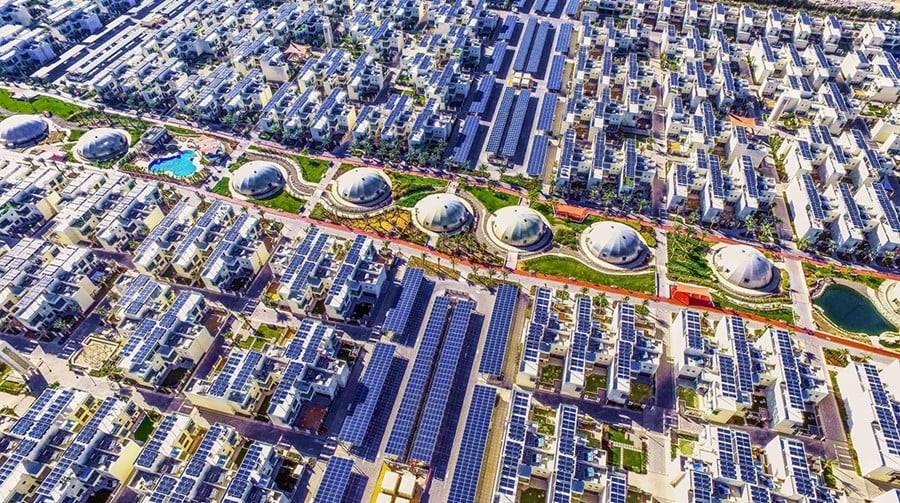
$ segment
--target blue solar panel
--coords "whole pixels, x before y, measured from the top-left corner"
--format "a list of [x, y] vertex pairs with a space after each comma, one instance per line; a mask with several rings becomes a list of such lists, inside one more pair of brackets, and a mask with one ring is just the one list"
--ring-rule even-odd
[[515, 97], [515, 89], [512, 87], [505, 87], [501, 99], [496, 117], [487, 142], [486, 151], [495, 154], [499, 152], [501, 147], [502, 141], [505, 134], [513, 105]]
[[531, 394], [515, 389], [512, 395], [510, 412], [500, 465], [500, 473], [496, 493], [511, 497], [515, 496], [519, 465], [522, 459], [526, 435], [526, 426], [531, 404]]
[[552, 57], [549, 75], [547, 81], [547, 89], [552, 92], [559, 92], [562, 87], [562, 81], [565, 64], [565, 55], [557, 54]]
[[684, 327], [687, 340], [687, 344], [689, 348], [702, 352], [706, 351], [706, 343], [703, 337], [701, 327], [701, 319], [698, 312], [691, 310], [684, 311]]
[[551, 492], [553, 503], [568, 503], [571, 499], [573, 482], [575, 477], [576, 460], [575, 455], [575, 439], [578, 417], [578, 409], [571, 405], [562, 405], [559, 410], [557, 451], [555, 461], [555, 467]]
[[884, 215], [887, 220], [890, 227], [896, 232], [900, 232], [900, 218], [896, 207], [887, 196], [883, 187], [878, 183], [874, 183], [872, 186], [876, 194], [877, 199]]
[[559, 29], [559, 34], [556, 42], [555, 51], [562, 54], [567, 55], [569, 51], [570, 42], [574, 27], [572, 23], [566, 22], [561, 25]]
[[424, 271], [419, 268], [408, 268], [401, 283], [401, 294], [395, 306], [388, 311], [383, 328], [387, 332], [392, 332], [401, 336], [405, 336], [412, 308], [418, 299], [424, 275]]
[[482, 117], [487, 109], [487, 104], [489, 103], [494, 85], [496, 81], [494, 77], [486, 74], [482, 76], [476, 91], [476, 96], [472, 101], [468, 110], [470, 114], [475, 114]]
[[806, 409], [800, 382], [800, 376], [796, 359], [793, 352], [793, 347], [788, 332], [780, 329], [773, 329], [778, 346], [782, 364], [783, 377], [788, 391], [789, 405], [802, 411]]
[[718, 360], [720, 372], [721, 386], [722, 394], [726, 397], [734, 399], [738, 399], [738, 389], [736, 377], [736, 369], [734, 359], [730, 356], [720, 353], [718, 356]]
[[751, 440], [748, 434], [744, 431], [736, 430], [734, 436], [736, 451], [741, 474], [741, 480], [750, 484], [756, 484], [758, 479], [756, 464], [754, 460]]
[[715, 155], [711, 155], [708, 159], [711, 189], [714, 197], [719, 198], [724, 198], [725, 195], [724, 190], [724, 182], [718, 157]]
[[852, 225], [858, 229], [863, 229], [865, 225], [859, 208], [850, 191], [850, 187], [845, 183], [842, 182], [838, 184], [839, 190], [850, 218]]
[[491, 423], [496, 396], [496, 389], [480, 385], [475, 385], [467, 416], [465, 427], [459, 449], [448, 498], [448, 503], [469, 503], [475, 501], [476, 491], [479, 483], [481, 468], [484, 458], [484, 453]]
[[529, 52], [535, 33], [537, 26], [537, 22], [535, 18], [531, 17], [527, 20], [526, 25], [520, 40], [513, 67], [516, 72], [520, 72], [524, 71], [528, 62]]
[[740, 317], [734, 316], [729, 316], [729, 323], [731, 330], [733, 344], [733, 348], [736, 359], [738, 380], [742, 401], [749, 401], [754, 388], [755, 381], [751, 358], [749, 342], [747, 342], [744, 321]]
[[408, 445], [425, 391], [425, 387], [430, 379], [435, 356], [437, 352], [443, 330], [449, 314], [450, 306], [450, 297], [442, 296], [435, 299], [406, 387], [385, 449], [385, 453], [401, 458], [405, 457]]
[[479, 372], [486, 374], [497, 376], [502, 374], [508, 340], [519, 292], [518, 286], [504, 283], [498, 287], [486, 336], [479, 368]]
[[411, 448], [410, 457], [426, 465], [431, 464], [453, 383], [456, 374], [459, 357], [467, 335], [472, 312], [475, 307], [474, 302], [467, 300], [457, 301], [454, 308], [428, 395], [419, 423], [419, 427]]
[[546, 159], [549, 137], [541, 135], [534, 137], [526, 171], [529, 176], [540, 177], [543, 173]]
[[805, 496], [812, 497], [816, 496], [806, 456], [805, 448], [802, 442], [792, 438], [781, 437], [784, 443], [783, 446], [787, 448], [789, 461], [791, 466], [795, 484], [798, 493]]
[[362, 443], [366, 436], [373, 413], [381, 398], [382, 389], [391, 368], [395, 348], [392, 344], [376, 343], [372, 355], [366, 366], [364, 375], [360, 379], [355, 398], [352, 403], [352, 408], [345, 420], [339, 435], [339, 439], [352, 445], [358, 445]]
[[542, 22], [539, 25], [536, 36], [535, 36], [530, 48], [530, 52], [525, 70], [528, 73], [534, 74], [539, 70], [546, 44], [546, 40], [551, 27], [549, 23]]
[[314, 503], [342, 503], [345, 496], [346, 489], [349, 482], [353, 466], [353, 462], [349, 459], [333, 456], [329, 461], [327, 465], [320, 484], [314, 499]]
[[568, 0], [565, 9], [567, 17], [568, 16], [571, 18], [576, 18], [580, 4], [580, 0]]
[[609, 503], [625, 503], [627, 500], [627, 472], [623, 470], [619, 470], [611, 469], [609, 475], [609, 482], [610, 494]]
[[873, 365], [866, 363], [862, 365], [869, 385], [869, 391], [874, 401], [877, 419], [883, 435], [888, 451], [895, 455], [900, 455], [900, 426], [897, 419], [897, 408], [891, 401], [887, 394], [877, 370]]
[[815, 218], [819, 220], [824, 220], [825, 216], [819, 195], [815, 188], [813, 181], [810, 175], [804, 174], [802, 178], [805, 190], [809, 199], [811, 209]]
[[726, 428], [716, 428], [717, 436], [718, 465], [721, 476], [728, 479], [738, 480], [737, 467], [734, 461], [734, 455], [733, 435], [732, 431]]
[[707, 474], [696, 470], [691, 470], [691, 478], [693, 490], [694, 502], [699, 503], [713, 503], [713, 482], [711, 477]]
[[537, 130], [547, 132], [551, 131], [559, 97], [556, 93], [546, 93], [543, 98], [539, 115], [537, 126]]
[[511, 158], [515, 156], [531, 99], [531, 92], [528, 90], [522, 90], [519, 94], [516, 100], [511, 119], [506, 134], [506, 138], [501, 153], [502, 157]]

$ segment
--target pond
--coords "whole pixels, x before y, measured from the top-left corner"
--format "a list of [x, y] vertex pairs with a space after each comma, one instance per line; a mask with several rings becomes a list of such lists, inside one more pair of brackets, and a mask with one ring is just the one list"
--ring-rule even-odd
[[837, 284], [832, 284], [825, 288], [824, 292], [814, 300], [814, 304], [822, 309], [826, 317], [834, 324], [845, 331], [875, 336], [887, 331], [896, 331], [895, 327], [888, 322], [875, 307], [869, 299], [848, 286]]
[[185, 150], [174, 156], [155, 159], [150, 163], [148, 168], [151, 173], [165, 173], [177, 177], [189, 177], [197, 172], [197, 167], [193, 160], [196, 156], [195, 150]]

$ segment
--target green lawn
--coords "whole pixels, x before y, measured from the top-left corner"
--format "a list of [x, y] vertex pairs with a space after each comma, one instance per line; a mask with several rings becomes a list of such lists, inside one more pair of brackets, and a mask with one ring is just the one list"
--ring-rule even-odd
[[199, 136], [199, 133], [193, 130], [186, 128], [170, 125], [165, 125], [165, 128], [170, 134], [180, 136], [190, 137], [194, 137]]
[[263, 199], [252, 199], [251, 202], [257, 205], [295, 214], [300, 212], [304, 205], [305, 201], [290, 195], [287, 191], [283, 190], [271, 198]]
[[316, 159], [301, 155], [292, 156], [300, 166], [303, 179], [308, 182], [313, 183], [319, 183], [323, 178], [330, 166], [330, 163], [324, 160]]
[[668, 243], [668, 277], [673, 280], [715, 287], [715, 279], [707, 259], [710, 248], [709, 244], [701, 239], [685, 233], [677, 232], [670, 232], [667, 237]]
[[726, 296], [713, 292], [712, 291], [711, 296], [715, 305], [720, 308], [733, 310], [757, 315], [770, 320], [781, 321], [789, 324], [794, 322], [794, 314], [791, 306], [788, 302], [775, 309], [770, 309], [754, 308], [744, 304], [739, 304], [732, 301]]
[[145, 415], [142, 421], [137, 428], [134, 433], [134, 437], [137, 441], [142, 443], [149, 439], [155, 428], [154, 420], [147, 415]]
[[627, 433], [623, 431], [616, 428], [611, 427], [607, 429], [608, 438], [610, 442], [626, 444], [630, 444], [631, 442], [628, 437]]
[[807, 262], [803, 262], [803, 269], [808, 285], [812, 285], [818, 279], [825, 279], [838, 278], [854, 282], [860, 283], [876, 291], [885, 280], [882, 278], [875, 276], [863, 274], [853, 271], [849, 271], [843, 268], [839, 268], [832, 265], [820, 266]]
[[601, 390], [606, 390], [607, 386], [607, 377], [602, 374], [589, 374], [586, 379], [584, 390], [585, 394], [593, 395], [597, 394]]
[[74, 142], [78, 140], [82, 136], [86, 133], [86, 130], [82, 129], [76, 129], [78, 128], [70, 130], [69, 135], [67, 139], [68, 142]]
[[651, 294], [656, 292], [655, 276], [653, 272], [646, 273], [617, 275], [600, 272], [573, 258], [553, 255], [546, 255], [522, 261], [522, 270], [583, 281], [598, 285], [618, 287], [627, 290]]
[[396, 201], [396, 204], [401, 207], [407, 207], [407, 208], [415, 206], [417, 203], [429, 195], [437, 193], [432, 191], [420, 191], [406, 196]]
[[398, 199], [417, 193], [424, 192], [434, 192], [443, 190], [448, 185], [445, 180], [436, 179], [415, 175], [388, 170], [384, 170], [391, 181], [393, 198]]
[[223, 177], [218, 181], [212, 189], [212, 192], [224, 196], [229, 197], [231, 196], [230, 185], [230, 177]]
[[609, 464], [613, 466], [618, 466], [630, 471], [637, 473], [645, 473], [645, 468], [644, 464], [645, 458], [644, 452], [630, 449], [623, 449], [618, 447], [614, 447], [609, 450], [610, 456]]
[[84, 110], [82, 107], [51, 97], [40, 95], [31, 100], [20, 100], [13, 97], [10, 92], [4, 89], [0, 89], [0, 107], [12, 113], [39, 114], [47, 112], [63, 119], [68, 119], [73, 115]]
[[631, 382], [631, 388], [629, 398], [630, 401], [635, 403], [640, 404], [644, 403], [652, 394], [652, 390], [650, 386], [646, 384], [638, 382]]
[[683, 386], [678, 386], [677, 391], [677, 395], [679, 399], [684, 402], [685, 406], [689, 408], [696, 409], [699, 405], [699, 398], [697, 394], [693, 389]]
[[25, 389], [25, 385], [20, 382], [15, 382], [7, 380], [3, 380], [0, 384], [0, 392], [7, 393], [13, 395], [18, 395], [22, 393]]
[[546, 500], [546, 491], [538, 488], [529, 488], [522, 492], [521, 496], [520, 503], [544, 503]]
[[503, 182], [524, 188], [530, 192], [538, 191], [541, 187], [541, 183], [540, 179], [521, 175], [511, 175], [505, 174], [500, 177]]
[[256, 336], [269, 341], [275, 341], [280, 338], [284, 331], [283, 327], [272, 325], [266, 324], [262, 324], [257, 328], [256, 332]]
[[520, 197], [503, 192], [496, 191], [488, 188], [462, 184], [461, 188], [469, 192], [484, 205], [488, 212], [492, 213], [504, 207], [519, 204]]

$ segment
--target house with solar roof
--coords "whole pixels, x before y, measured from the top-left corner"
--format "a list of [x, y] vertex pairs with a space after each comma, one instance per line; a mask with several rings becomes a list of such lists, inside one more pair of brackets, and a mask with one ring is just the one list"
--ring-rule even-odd
[[13, 236], [27, 235], [57, 214], [60, 199], [59, 190], [63, 187], [65, 179], [63, 174], [59, 169], [39, 163], [27, 162], [16, 157], [5, 157], [0, 160], [0, 210], [0, 233]]
[[169, 284], [159, 282], [148, 276], [139, 274], [137, 275], [124, 275], [120, 277], [111, 290], [114, 299], [110, 313], [110, 317], [118, 321], [127, 319], [136, 322], [153, 313], [161, 311], [174, 300], [175, 295]]
[[142, 318], [139, 322], [126, 320], [118, 327], [119, 333], [124, 335], [125, 342], [116, 364], [122, 374], [140, 384], [153, 387], [163, 382], [170, 371], [181, 366], [191, 367], [199, 361], [210, 346], [213, 338], [204, 323], [208, 313], [205, 298], [198, 293], [190, 291], [182, 291], [175, 298], [171, 304], [154, 316]]
[[196, 406], [229, 414], [249, 416], [254, 413], [263, 393], [272, 386], [266, 356], [256, 351], [247, 351], [232, 347], [227, 354], [223, 355], [209, 374], [189, 384], [186, 393], [188, 400]]
[[900, 406], [896, 400], [898, 391], [897, 384], [900, 380], [900, 362], [895, 361], [888, 365], [852, 362], [837, 373], [837, 383], [849, 418], [848, 431], [857, 455], [861, 474], [868, 478], [879, 481], [893, 481], [900, 475], [900, 426], [897, 417]]
[[68, 388], [46, 389], [31, 405], [0, 437], [5, 455], [0, 463], [0, 501], [24, 500], [45, 503], [63, 501], [74, 498], [89, 498], [104, 490], [113, 492], [126, 483], [137, 455], [138, 447], [131, 438], [131, 433], [141, 413], [129, 398], [115, 397], [98, 398], [79, 390]]

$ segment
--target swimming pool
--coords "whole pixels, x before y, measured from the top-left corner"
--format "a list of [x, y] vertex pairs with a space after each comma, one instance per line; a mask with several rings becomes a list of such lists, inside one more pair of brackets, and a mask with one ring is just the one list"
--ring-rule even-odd
[[872, 336], [876, 336], [886, 331], [895, 331], [895, 327], [879, 313], [871, 301], [850, 287], [839, 284], [833, 284], [826, 287], [822, 294], [814, 300], [814, 304], [821, 308], [827, 318], [840, 328], [849, 332], [862, 333]]
[[149, 164], [148, 168], [151, 173], [166, 173], [178, 177], [187, 177], [197, 173], [197, 167], [193, 161], [196, 156], [195, 150], [184, 150], [177, 155], [168, 157], [155, 159]]

